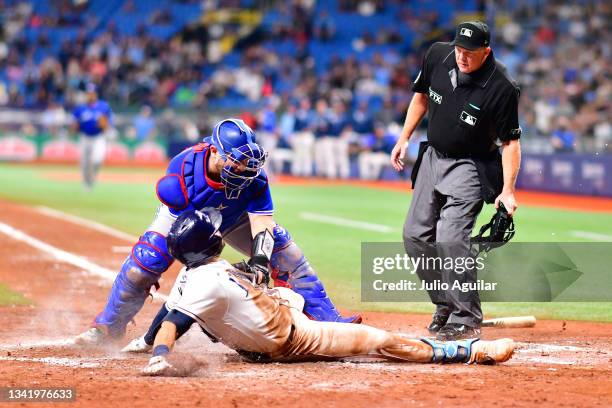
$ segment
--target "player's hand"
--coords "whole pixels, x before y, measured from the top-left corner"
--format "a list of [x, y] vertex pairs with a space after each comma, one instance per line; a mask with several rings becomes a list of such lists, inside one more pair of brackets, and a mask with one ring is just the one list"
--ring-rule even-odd
[[270, 278], [270, 274], [267, 266], [260, 265], [256, 263], [252, 263], [250, 260], [249, 265], [250, 271], [254, 273], [253, 283], [257, 285], [261, 285], [268, 286]]
[[257, 264], [251, 260], [248, 263], [244, 261], [239, 262], [231, 265], [236, 269], [241, 272], [244, 277], [252, 282], [253, 284], [258, 285], [263, 284], [268, 285], [270, 279], [270, 275], [267, 266]]
[[98, 125], [102, 130], [106, 130], [108, 126], [108, 118], [105, 116], [100, 116], [98, 120]]
[[508, 215], [512, 216], [518, 207], [515, 197], [514, 192], [507, 190], [503, 190], [501, 194], [496, 198], [495, 203], [495, 208], [498, 209], [501, 201], [508, 212]]
[[400, 171], [404, 168], [405, 150], [406, 141], [399, 140], [394, 147], [391, 153], [391, 164], [396, 171]]

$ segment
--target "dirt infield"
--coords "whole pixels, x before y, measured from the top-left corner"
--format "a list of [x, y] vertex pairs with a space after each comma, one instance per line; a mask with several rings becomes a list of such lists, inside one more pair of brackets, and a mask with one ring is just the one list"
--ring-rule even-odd
[[[34, 301], [33, 307], [0, 307], [0, 387], [74, 387], [77, 393], [77, 401], [60, 406], [133, 406], [137, 407], [166, 406], [236, 407], [259, 406], [391, 407], [400, 406], [528, 406], [543, 405], [566, 406], [610, 406], [612, 402], [612, 324], [551, 321], [540, 321], [535, 328], [516, 330], [484, 329], [485, 338], [513, 337], [520, 345], [512, 361], [499, 366], [431, 365], [405, 364], [366, 360], [331, 362], [257, 365], [242, 362], [233, 351], [211, 342], [195, 328], [177, 346], [177, 350], [194, 355], [206, 364], [193, 378], [143, 378], [138, 372], [147, 360], [147, 356], [125, 356], [118, 353], [116, 344], [102, 349], [80, 349], [69, 345], [66, 340], [84, 329], [103, 305], [112, 279], [102, 273], [104, 267], [116, 272], [125, 255], [112, 249], [132, 244], [82, 226], [47, 216], [33, 209], [0, 201], [0, 225], [6, 233], [0, 233], [0, 281]], [[365, 313], [366, 323], [390, 330], [423, 336], [428, 315]], [[149, 301], [129, 331], [130, 337], [142, 332], [160, 304]], [[99, 266], [88, 271], [59, 259], [68, 252]], [[178, 270], [176, 265], [163, 277], [161, 291], [167, 293]], [[27, 236], [39, 240], [35, 247]], [[11, 234], [8, 226], [19, 232]], [[9, 403], [0, 406], [22, 406]], [[66, 252], [54, 252], [52, 247]], [[32, 406], [50, 406], [38, 403]]]

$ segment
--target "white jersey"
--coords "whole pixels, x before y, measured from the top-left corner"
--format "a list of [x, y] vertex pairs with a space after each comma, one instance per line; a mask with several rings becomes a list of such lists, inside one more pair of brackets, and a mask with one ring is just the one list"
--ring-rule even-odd
[[167, 303], [168, 309], [175, 309], [193, 318], [210, 334], [226, 345], [237, 350], [264, 353], [273, 353], [286, 343], [291, 331], [292, 324], [291, 307], [301, 310], [304, 302], [302, 297], [289, 289], [283, 288], [269, 290], [256, 287], [230, 271], [235, 270], [225, 259], [188, 270], [183, 268], [176, 280]]
[[229, 347], [241, 351], [257, 353], [273, 361], [287, 361], [306, 358], [332, 358], [365, 355], [412, 361], [425, 362], [431, 361], [431, 347], [417, 339], [410, 339], [362, 324], [356, 324], [312, 321], [302, 313], [304, 298], [286, 287], [271, 289], [257, 287], [233, 273], [234, 269], [225, 259], [192, 269], [182, 269], [175, 283], [167, 303], [167, 308], [177, 310], [193, 318], [211, 335]]

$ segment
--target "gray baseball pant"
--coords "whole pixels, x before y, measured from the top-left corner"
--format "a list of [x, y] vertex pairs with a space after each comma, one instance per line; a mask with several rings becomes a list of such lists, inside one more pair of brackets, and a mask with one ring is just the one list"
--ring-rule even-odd
[[[475, 222], [484, 202], [481, 196], [481, 185], [474, 161], [468, 158], [464, 159], [448, 158], [430, 146], [424, 154], [416, 181], [411, 204], [404, 226], [403, 235], [404, 243], [408, 254], [423, 254], [445, 258], [469, 257], [470, 238]], [[474, 290], [463, 292], [456, 290], [429, 290], [428, 294], [435, 305], [437, 314], [449, 317], [447, 322], [479, 327], [482, 321], [482, 313], [478, 291]], [[459, 274], [456, 270], [442, 268], [441, 270], [417, 270], [420, 279], [429, 282], [437, 280], [447, 283], [451, 289], [454, 282], [465, 283], [477, 282], [476, 270], [473, 268]]]

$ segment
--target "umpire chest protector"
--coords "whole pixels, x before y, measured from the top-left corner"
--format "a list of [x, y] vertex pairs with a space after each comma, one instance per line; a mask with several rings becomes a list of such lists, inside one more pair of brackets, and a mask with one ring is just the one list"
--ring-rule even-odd
[[426, 94], [428, 98], [428, 145], [434, 148], [444, 156], [452, 158], [472, 158], [476, 163], [483, 188], [483, 198], [490, 203], [501, 190], [503, 179], [500, 156], [496, 143], [497, 139], [503, 142], [520, 138], [521, 131], [518, 121], [518, 102], [520, 91], [516, 84], [508, 74], [504, 66], [494, 58], [492, 50], [480, 69], [470, 74], [462, 74], [456, 65], [454, 45], [448, 43], [435, 43], [427, 52], [422, 64], [421, 71], [413, 86], [413, 91]]

